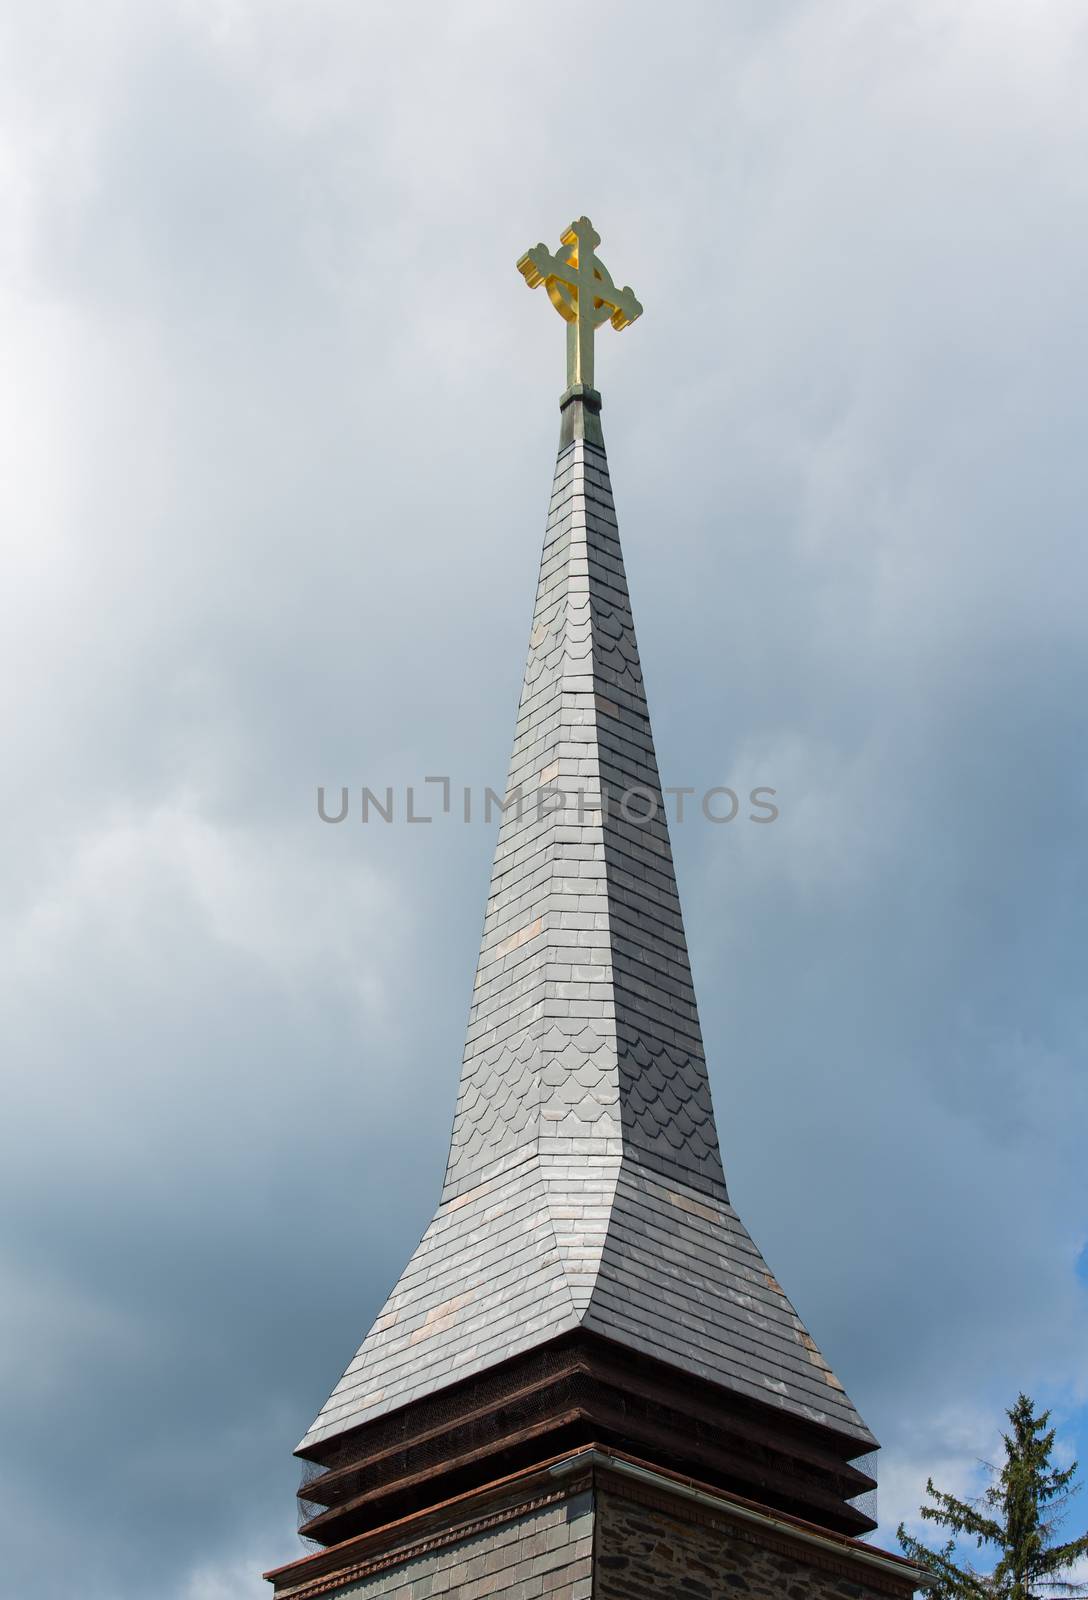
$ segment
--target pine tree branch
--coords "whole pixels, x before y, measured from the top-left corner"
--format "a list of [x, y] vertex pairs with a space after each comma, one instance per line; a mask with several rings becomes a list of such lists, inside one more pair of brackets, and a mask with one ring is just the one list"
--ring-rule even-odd
[[936, 1507], [923, 1506], [919, 1512], [924, 1519], [947, 1527], [959, 1534], [968, 1534], [978, 1539], [979, 1543], [988, 1542], [1000, 1545], [1002, 1538], [1002, 1529], [994, 1519], [986, 1517], [973, 1505], [936, 1489], [931, 1479], [927, 1479], [926, 1493], [937, 1502]]
[[1044, 1574], [1060, 1571], [1082, 1557], [1088, 1554], [1088, 1532], [1077, 1539], [1043, 1550], [1038, 1556], [1036, 1570]]
[[934, 1600], [988, 1600], [988, 1591], [984, 1582], [973, 1570], [960, 1568], [951, 1558], [955, 1548], [953, 1539], [939, 1551], [934, 1551], [906, 1532], [905, 1526], [900, 1523], [897, 1533], [899, 1544], [907, 1556], [932, 1574], [936, 1581], [932, 1594]]

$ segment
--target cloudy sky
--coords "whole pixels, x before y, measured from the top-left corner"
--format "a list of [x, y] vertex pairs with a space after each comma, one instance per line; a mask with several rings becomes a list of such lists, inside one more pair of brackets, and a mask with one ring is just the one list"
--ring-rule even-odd
[[882, 1443], [882, 1538], [917, 1505], [925, 1476], [967, 1491], [1019, 1386], [1054, 1405], [1063, 1452], [1088, 1457], [1086, 842], [1085, 428], [1088, 13], [1080, 0], [683, 0], [677, 4], [226, 0], [6, 0], [0, 32], [0, 476], [4, 828], [0, 947], [4, 1111], [0, 1136], [0, 1512], [6, 1584], [23, 1597], [101, 1600], [238, 1600], [263, 1593], [259, 1572], [295, 1552], [292, 1453], [430, 1216], [441, 1177], [495, 826], [321, 824], [316, 785], [502, 784], [511, 738], [554, 453], [563, 365], [560, 322], [513, 270], [520, 251], [588, 211], [603, 235], [602, 258], [647, 308], [636, 328], [598, 341], [606, 434], [664, 781], [778, 789], [775, 826], [684, 824], [673, 836], [727, 1169], [740, 1212]]

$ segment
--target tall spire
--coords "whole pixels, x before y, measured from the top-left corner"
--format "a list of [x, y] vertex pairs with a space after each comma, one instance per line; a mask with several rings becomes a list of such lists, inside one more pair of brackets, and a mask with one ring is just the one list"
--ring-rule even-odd
[[579, 1327], [854, 1439], [860, 1451], [875, 1442], [728, 1203], [659, 778], [599, 418], [599, 396], [567, 393], [562, 402], [561, 434], [502, 821], [496, 848], [444, 1187], [435, 1218], [371, 1331], [299, 1448], [305, 1449]]
[[269, 1574], [280, 1600], [442, 1593], [481, 1597], [787, 1592], [798, 1600], [837, 1600], [844, 1592], [907, 1600], [923, 1578], [916, 1566], [861, 1544], [853, 1536], [871, 1530], [869, 1454], [875, 1442], [742, 1225], [727, 1195], [595, 390], [590, 385], [594, 332], [606, 319], [622, 329], [642, 311], [629, 289], [617, 290], [596, 256], [597, 236], [585, 217], [570, 227], [555, 258], [541, 244], [518, 263], [531, 288], [543, 283], [568, 324], [568, 385], [503, 814], [495, 855], [445, 1178], [435, 1216], [365, 1340], [301, 1444], [300, 1533], [320, 1549]]
[[[493, 869], [443, 1198], [450, 1200], [528, 1159], [578, 1159], [585, 1165], [629, 1156], [660, 1176], [724, 1198], [724, 1181], [662, 797], [603, 444], [576, 437], [560, 445], [502, 821]], [[564, 403], [564, 434], [590, 428], [600, 440], [599, 403], [585, 397]]]

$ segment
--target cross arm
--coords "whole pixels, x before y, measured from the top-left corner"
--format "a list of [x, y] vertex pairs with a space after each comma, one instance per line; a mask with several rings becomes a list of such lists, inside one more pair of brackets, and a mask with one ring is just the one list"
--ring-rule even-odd
[[[556, 278], [572, 289], [583, 289], [585, 285], [580, 269], [561, 257], [550, 253], [542, 241], [525, 253], [517, 262], [517, 268], [531, 288], [536, 288], [550, 278]], [[618, 330], [625, 328], [642, 314], [642, 307], [628, 285], [619, 290], [607, 276], [601, 276], [599, 265], [595, 269], [589, 286], [594, 298], [610, 307], [612, 325]]]

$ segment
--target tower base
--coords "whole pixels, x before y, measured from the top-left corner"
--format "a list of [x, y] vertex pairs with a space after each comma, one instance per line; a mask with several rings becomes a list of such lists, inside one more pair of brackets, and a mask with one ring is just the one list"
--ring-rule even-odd
[[625, 1454], [592, 1445], [350, 1539], [267, 1574], [279, 1600], [428, 1600], [445, 1594], [461, 1600], [687, 1600], [784, 1600], [908, 1600], [925, 1579], [915, 1564], [844, 1535], [769, 1510], [756, 1503], [656, 1468]]

